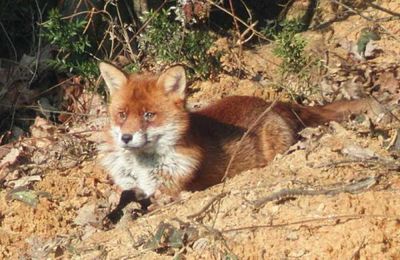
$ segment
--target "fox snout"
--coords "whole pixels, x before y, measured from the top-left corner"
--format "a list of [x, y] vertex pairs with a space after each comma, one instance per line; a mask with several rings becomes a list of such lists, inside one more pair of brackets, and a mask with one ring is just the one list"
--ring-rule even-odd
[[142, 131], [138, 131], [133, 133], [123, 133], [122, 134], [121, 129], [116, 128], [118, 129], [114, 129], [114, 137], [120, 147], [125, 148], [138, 149], [144, 147], [148, 142], [147, 134], [146, 133]]
[[133, 138], [134, 137], [130, 134], [122, 134], [121, 139], [124, 143], [128, 144]]
[[144, 132], [140, 131], [132, 134], [121, 134], [120, 139], [122, 143], [125, 148], [141, 148], [145, 145], [147, 144], [147, 136]]

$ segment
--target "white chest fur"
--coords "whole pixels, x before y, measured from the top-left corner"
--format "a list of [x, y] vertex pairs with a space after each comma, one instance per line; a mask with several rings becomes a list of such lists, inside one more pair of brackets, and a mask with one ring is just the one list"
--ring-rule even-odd
[[147, 196], [151, 196], [160, 186], [164, 180], [160, 174], [167, 175], [173, 179], [188, 176], [198, 167], [198, 161], [186, 155], [178, 153], [173, 149], [170, 150], [162, 155], [154, 154], [140, 154], [124, 149], [119, 149], [112, 151], [107, 151], [101, 162], [111, 176], [116, 184], [124, 190], [129, 190], [135, 188], [140, 188]]

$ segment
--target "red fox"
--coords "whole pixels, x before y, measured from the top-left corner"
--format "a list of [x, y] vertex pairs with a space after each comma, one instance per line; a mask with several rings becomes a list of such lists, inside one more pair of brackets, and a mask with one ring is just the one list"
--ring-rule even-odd
[[[247, 96], [233, 96], [225, 98], [197, 111], [191, 112], [186, 107], [186, 78], [184, 69], [180, 66], [171, 67], [159, 76], [150, 74], [127, 74], [108, 63], [100, 63], [99, 68], [110, 93], [111, 100], [109, 107], [111, 124], [107, 132], [106, 141], [101, 150], [103, 154], [102, 164], [112, 177], [115, 183], [124, 190], [140, 190], [146, 199], [157, 193], [175, 196], [185, 190], [192, 191], [201, 190], [221, 182], [229, 161], [237, 146], [238, 142], [249, 127], [271, 104], [260, 98]], [[324, 106], [310, 107], [287, 103], [277, 102], [272, 108], [249, 133], [242, 143], [230, 168], [228, 177], [248, 169], [265, 166], [279, 153], [284, 153], [297, 139], [297, 132], [307, 126], [315, 126], [331, 121], [340, 121], [347, 118], [352, 113], [360, 113], [371, 108], [372, 100], [368, 99], [335, 102]]]

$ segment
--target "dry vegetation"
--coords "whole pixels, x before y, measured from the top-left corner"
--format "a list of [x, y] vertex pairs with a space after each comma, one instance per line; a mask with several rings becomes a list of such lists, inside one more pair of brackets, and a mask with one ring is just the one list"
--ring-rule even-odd
[[[233, 38], [219, 38], [210, 52], [222, 51], [221, 62], [222, 72], [210, 76], [213, 80], [192, 80], [189, 106], [198, 107], [228, 95], [254, 95], [269, 99], [295, 100], [309, 105], [320, 104], [338, 99], [351, 99], [370, 95], [388, 107], [384, 118], [371, 118], [365, 115], [354, 118], [343, 124], [333, 122], [326, 126], [305, 129], [301, 133], [302, 139], [285, 154], [277, 156], [271, 165], [261, 169], [250, 170], [205, 191], [182, 194], [181, 199], [149, 213], [143, 215], [135, 204], [128, 205], [121, 220], [114, 226], [105, 225], [104, 218], [118, 203], [119, 193], [106, 174], [98, 167], [96, 145], [101, 138], [101, 130], [107, 121], [105, 104], [101, 96], [83, 87], [77, 76], [65, 82], [63, 124], [57, 125], [44, 116], [46, 107], [38, 104], [43, 113], [30, 127], [30, 135], [0, 146], [0, 258], [43, 259], [47, 258], [78, 259], [166, 259], [287, 259], [291, 258], [320, 259], [400, 259], [400, 120], [400, 22], [400, 5], [398, 1], [383, 0], [374, 2], [320, 0], [309, 29], [299, 35], [306, 40], [306, 66], [298, 73], [282, 72], [282, 57], [274, 56], [274, 44], [262, 43], [247, 49], [243, 43], [260, 34], [251, 24], [245, 26], [236, 17]], [[285, 14], [288, 18], [306, 10], [306, 1], [294, 1]], [[360, 52], [359, 46], [367, 31], [379, 34], [379, 38], [367, 40], [364, 51]], [[26, 97], [33, 95], [22, 83], [26, 78], [15, 78], [13, 82], [22, 88]], [[123, 33], [115, 41], [122, 45], [126, 43]], [[219, 6], [229, 13], [232, 9]]]

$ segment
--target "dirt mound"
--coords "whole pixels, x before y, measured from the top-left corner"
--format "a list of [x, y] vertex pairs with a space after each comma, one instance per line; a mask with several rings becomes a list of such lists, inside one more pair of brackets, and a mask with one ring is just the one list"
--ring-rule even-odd
[[[364, 258], [395, 258], [400, 256], [397, 249], [400, 241], [398, 236], [400, 200], [397, 195], [400, 183], [400, 179], [397, 173], [400, 166], [382, 146], [376, 138], [360, 137], [356, 131], [348, 130], [333, 122], [328, 128], [305, 129], [305, 136], [312, 132], [312, 137], [293, 146], [289, 153], [278, 158], [269, 166], [263, 169], [251, 170], [233, 178], [224, 185], [218, 185], [206, 191], [189, 194], [182, 200], [146, 215], [127, 225], [124, 221], [111, 231], [96, 233], [77, 247], [80, 256], [84, 258], [98, 256], [106, 252], [109, 258], [119, 258], [131, 256], [144, 257], [158, 257], [153, 251], [146, 250], [146, 244], [159, 229], [160, 222], [168, 223], [178, 230], [184, 230], [190, 227], [197, 230], [197, 236], [183, 244], [184, 251], [179, 247], [168, 254], [178, 254], [180, 249], [190, 259], [204, 259], [225, 257], [235, 255], [240, 258], [249, 257], [265, 259], [273, 259], [291, 257], [324, 258], [354, 257], [354, 255]], [[157, 250], [168, 246], [160, 240]], [[264, 203], [259, 200], [267, 197]], [[310, 191], [317, 192], [310, 196]]]
[[[397, 36], [400, 29], [398, 19], [388, 19], [388, 13], [369, 6], [363, 9], [363, 16], [351, 14], [341, 18], [329, 9], [320, 10], [320, 22], [312, 26], [314, 30], [302, 34], [308, 41], [308, 51], [323, 60], [325, 65], [312, 72], [309, 79], [310, 94], [303, 101], [307, 104], [316, 104], [343, 98], [355, 98], [369, 93], [377, 99], [386, 103], [394, 116], [392, 123], [374, 123], [366, 116], [353, 118], [344, 125], [334, 123], [316, 128], [307, 128], [301, 132], [302, 139], [283, 155], [278, 155], [269, 166], [245, 172], [205, 191], [182, 194], [181, 199], [144, 215], [134, 203], [127, 206], [121, 220], [110, 228], [102, 220], [117, 205], [120, 194], [98, 165], [93, 143], [101, 137], [93, 132], [104, 126], [104, 107], [98, 104], [99, 113], [87, 122], [74, 129], [59, 129], [39, 118], [32, 129], [32, 138], [26, 138], [16, 144], [0, 147], [0, 258], [58, 258], [90, 259], [97, 257], [112, 259], [128, 258], [159, 259], [182, 256], [189, 259], [238, 258], [270, 259], [293, 258], [351, 258], [400, 259], [400, 215], [400, 163], [400, 130], [399, 114], [400, 86], [399, 75], [400, 43]], [[227, 95], [252, 95], [271, 100], [285, 92], [285, 87], [299, 86], [299, 80], [294, 77], [283, 78], [279, 71], [279, 60], [272, 55], [272, 45], [263, 45], [250, 50], [245, 50], [240, 64], [235, 61], [236, 50], [231, 48], [224, 58], [225, 74], [219, 75], [216, 81], [196, 82], [192, 87], [193, 93], [189, 99], [190, 106], [196, 108]], [[358, 57], [354, 50], [364, 27], [373, 28], [377, 22], [381, 38], [373, 42], [367, 57]], [[395, 1], [383, 1], [382, 6], [392, 12], [400, 12], [400, 4]], [[292, 99], [291, 95], [284, 95], [283, 99]], [[364, 17], [374, 17], [373, 21]]]

